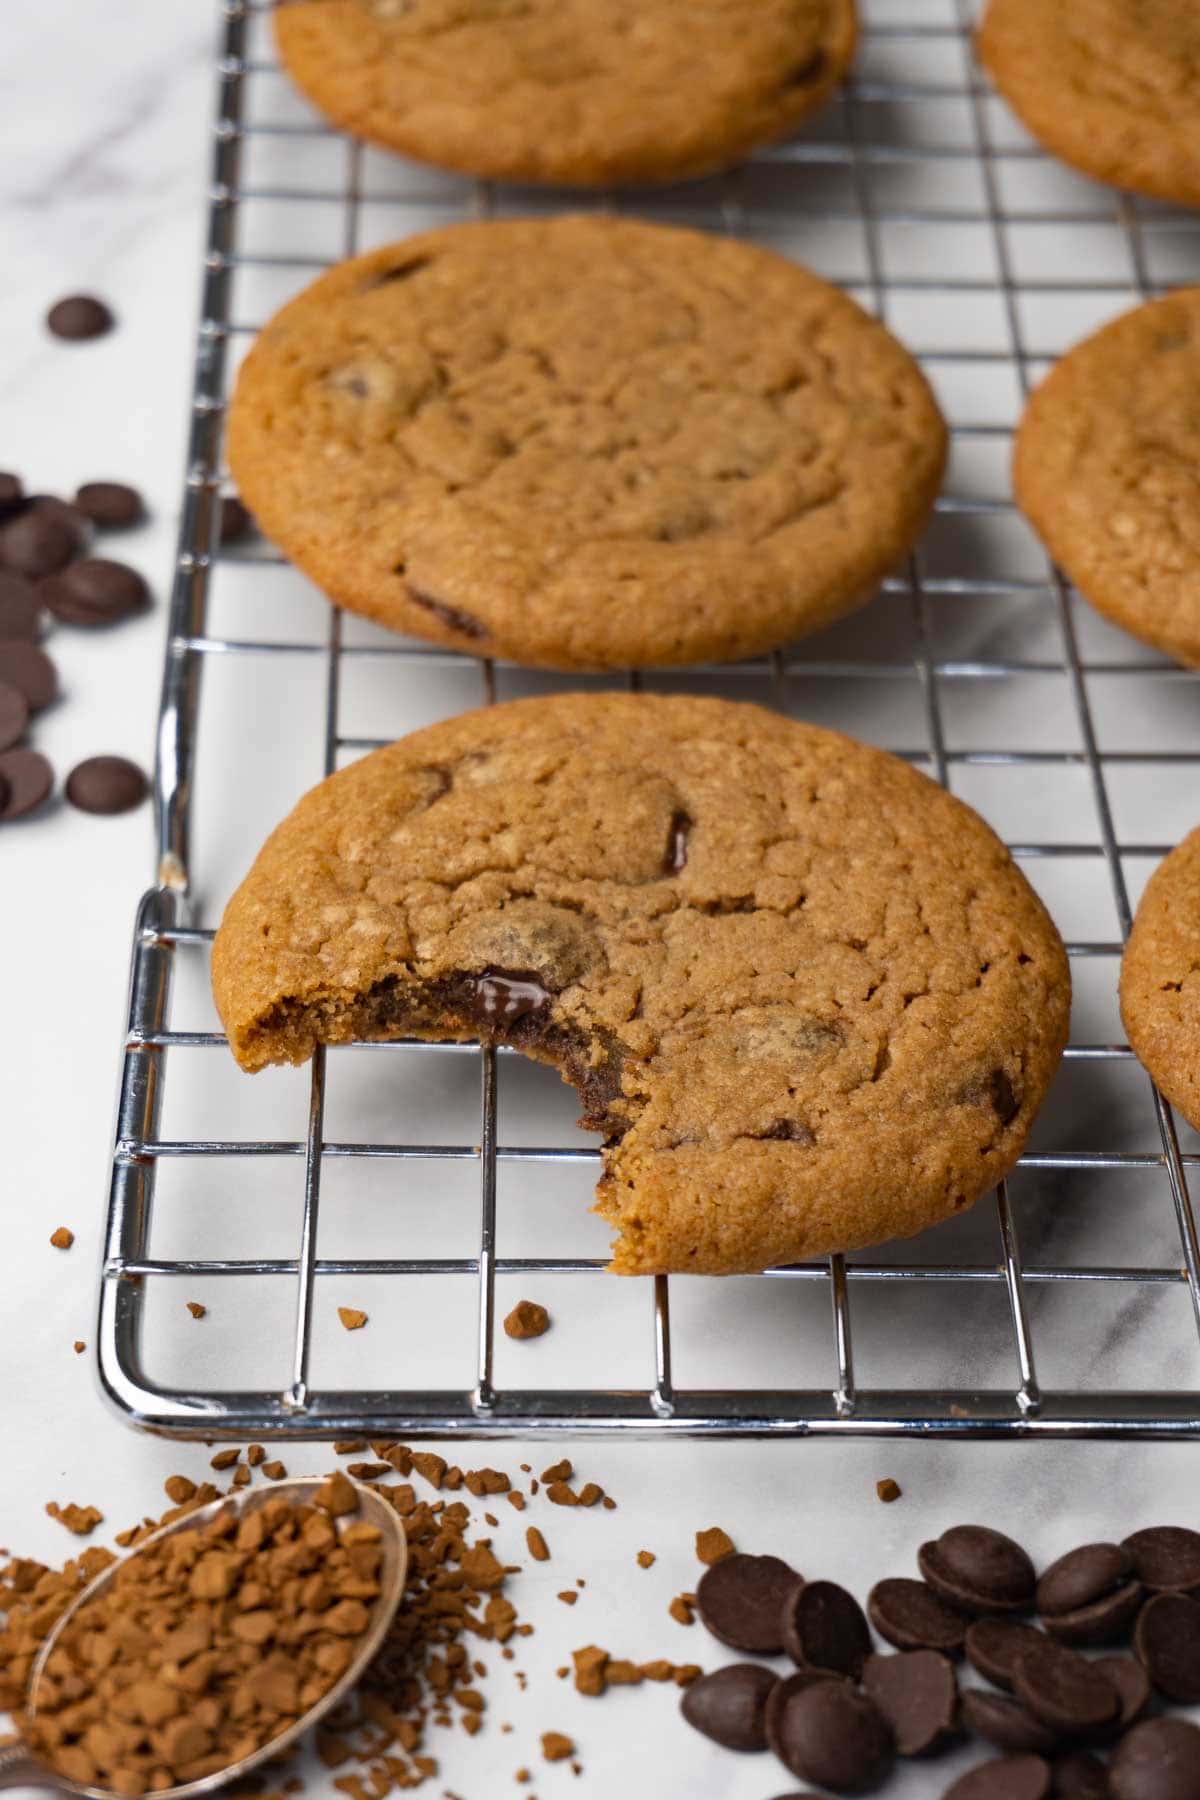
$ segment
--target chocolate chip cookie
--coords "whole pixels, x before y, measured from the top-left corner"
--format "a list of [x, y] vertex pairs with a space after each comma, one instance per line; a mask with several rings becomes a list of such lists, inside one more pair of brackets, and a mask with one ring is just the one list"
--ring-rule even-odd
[[1157, 868], [1144, 893], [1123, 958], [1120, 982], [1121, 1014], [1134, 1051], [1164, 1095], [1196, 1129], [1200, 1129], [1200, 831], [1195, 829]]
[[826, 101], [851, 63], [856, 35], [854, 0], [428, 0], [284, 0], [273, 17], [282, 62], [309, 99], [339, 127], [416, 159], [479, 176], [526, 182], [590, 186], [675, 180], [729, 166], [759, 143], [781, 138]]
[[1193, 0], [991, 0], [978, 36], [978, 53], [999, 89], [1033, 135], [1049, 150], [1087, 175], [1112, 184], [1187, 205], [1200, 206], [1200, 11]]
[[449, 719], [370, 755], [314, 788], [270, 838], [228, 907], [214, 944], [213, 989], [233, 1052], [245, 1070], [307, 1059], [317, 1043], [408, 1037], [506, 1044], [555, 1067], [581, 1094], [585, 1125], [605, 1138], [596, 1208], [618, 1233], [611, 1268], [624, 1274], [740, 1272], [914, 1233], [967, 1207], [1015, 1162], [1065, 1045], [1070, 982], [1059, 935], [1001, 843], [973, 812], [905, 763], [842, 736], [747, 705], [697, 698], [593, 693], [518, 701]]
[[1048, 548], [1087, 600], [1126, 630], [1187, 665], [1200, 665], [1200, 419], [1194, 398], [1200, 389], [1200, 288], [1188, 288], [1129, 311], [1077, 346], [1057, 364], [1030, 399], [1015, 442], [1014, 475], [1017, 500]]
[[946, 431], [926, 382], [905, 349], [844, 294], [784, 258], [736, 240], [594, 215], [461, 225], [413, 238], [335, 267], [283, 310], [261, 335], [241, 370], [230, 413], [228, 453], [240, 490], [263, 530], [337, 602], [394, 628], [469, 652], [570, 669], [682, 663], [755, 654], [823, 624], [865, 600], [922, 529], [941, 479]]

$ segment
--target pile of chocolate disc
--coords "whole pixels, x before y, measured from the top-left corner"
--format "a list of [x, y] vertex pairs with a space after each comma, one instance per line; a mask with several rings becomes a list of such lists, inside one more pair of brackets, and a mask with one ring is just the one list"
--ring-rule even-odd
[[[797, 1669], [786, 1677], [759, 1662], [737, 1662], [695, 1681], [681, 1699], [683, 1715], [697, 1730], [732, 1750], [773, 1751], [793, 1776], [836, 1794], [866, 1792], [886, 1782], [898, 1758], [930, 1758], [972, 1734], [996, 1752], [942, 1791], [954, 1800], [1200, 1800], [1200, 1728], [1163, 1710], [1167, 1705], [1200, 1703], [1200, 1533], [1171, 1525], [1140, 1530], [1119, 1543], [1088, 1544], [1059, 1557], [1039, 1578], [1027, 1553], [1008, 1536], [985, 1526], [961, 1524], [919, 1549], [919, 1578], [887, 1578], [871, 1590], [865, 1613], [851, 1594], [831, 1581], [807, 1581], [779, 1557], [729, 1554], [708, 1569], [697, 1586], [697, 1611], [714, 1638], [742, 1654], [789, 1656]], [[961, 1685], [955, 1662], [962, 1659], [987, 1685]], [[894, 1648], [890, 1654], [875, 1651], [870, 1626]], [[931, 1769], [928, 1792], [940, 1791]], [[797, 1793], [779, 1800], [812, 1800]]]

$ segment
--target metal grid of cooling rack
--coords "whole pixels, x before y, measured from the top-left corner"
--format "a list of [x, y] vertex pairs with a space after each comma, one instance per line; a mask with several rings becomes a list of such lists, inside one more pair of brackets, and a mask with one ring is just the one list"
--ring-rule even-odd
[[[99, 1358], [104, 1390], [123, 1413], [148, 1428], [188, 1435], [476, 1435], [626, 1431], [697, 1434], [1193, 1435], [1200, 1431], [1200, 1386], [1144, 1391], [1040, 1383], [1031, 1298], [1052, 1288], [1183, 1288], [1200, 1330], [1200, 1248], [1187, 1180], [1200, 1155], [1182, 1152], [1170, 1111], [1155, 1093], [1156, 1147], [1047, 1149], [1025, 1156], [1021, 1168], [1102, 1181], [1114, 1171], [1148, 1170], [1157, 1204], [1172, 1211], [1179, 1255], [1089, 1264], [1022, 1258], [1007, 1186], [997, 1190], [995, 1255], [978, 1261], [873, 1258], [776, 1268], [755, 1279], [827, 1289], [837, 1378], [830, 1385], [712, 1389], [675, 1380], [672, 1369], [672, 1277], [646, 1283], [653, 1324], [654, 1377], [644, 1388], [521, 1389], [495, 1380], [496, 1277], [594, 1273], [594, 1258], [504, 1257], [497, 1253], [497, 1165], [595, 1163], [597, 1150], [498, 1142], [496, 1053], [469, 1046], [419, 1046], [422, 1052], [477, 1057], [480, 1070], [480, 1140], [472, 1146], [329, 1141], [325, 1134], [326, 1058], [313, 1059], [307, 1133], [297, 1140], [163, 1139], [159, 1128], [172, 1051], [223, 1052], [219, 1033], [169, 1029], [169, 1001], [179, 958], [205, 958], [212, 933], [190, 922], [190, 817], [201, 671], [211, 657], [316, 656], [324, 659], [324, 768], [377, 740], [342, 734], [338, 717], [345, 665], [358, 653], [408, 659], [441, 655], [401, 643], [365, 650], [345, 642], [342, 617], [331, 608], [325, 644], [206, 635], [206, 597], [219, 550], [222, 423], [230, 346], [256, 328], [232, 309], [233, 276], [258, 262], [306, 274], [326, 261], [310, 255], [258, 257], [238, 247], [238, 209], [248, 201], [341, 202], [341, 255], [359, 248], [364, 149], [345, 145], [345, 185], [255, 185], [243, 179], [244, 150], [258, 137], [331, 138], [320, 122], [273, 122], [256, 118], [249, 88], [266, 66], [249, 52], [260, 0], [223, 0], [210, 213], [185, 492], [160, 715], [157, 798], [160, 866], [137, 919], [100, 1309]], [[1028, 142], [997, 141], [996, 104], [970, 60], [971, 0], [870, 0], [863, 46], [906, 43], [917, 77], [860, 75], [809, 135], [757, 158], [787, 179], [830, 168], [849, 179], [844, 213], [863, 234], [866, 300], [889, 323], [897, 298], [952, 295], [1000, 304], [1005, 339], [997, 348], [951, 339], [925, 353], [927, 366], [1011, 370], [1019, 399], [1049, 355], [1031, 342], [1023, 308], [1030, 295], [1097, 294], [1112, 312], [1167, 285], [1153, 278], [1146, 233], [1190, 225], [1091, 187], [1077, 205], [1025, 210], [1009, 201], [1005, 174], [1046, 161]], [[1200, 752], [1106, 746], [1088, 685], [1099, 675], [1195, 683], [1198, 676], [1144, 658], [1083, 654], [1074, 600], [1058, 571], [1000, 578], [923, 570], [919, 553], [883, 589], [909, 616], [928, 744], [919, 750], [889, 744], [949, 782], [960, 767], [1043, 768], [1047, 783], [1083, 771], [1099, 825], [1093, 841], [1013, 843], [1028, 869], [1054, 857], [1099, 858], [1123, 939], [1131, 919], [1124, 858], [1160, 856], [1169, 845], [1125, 841], [1115, 827], [1110, 772], [1122, 765], [1200, 765]], [[345, 1389], [311, 1379], [314, 1300], [323, 1280], [344, 1276], [470, 1276], [477, 1285], [475, 1381], [464, 1389]], [[284, 1277], [296, 1292], [290, 1380], [278, 1390], [167, 1386], [148, 1375], [142, 1353], [146, 1285], [154, 1278]], [[874, 1283], [1001, 1289], [1006, 1299], [1016, 1380], [1007, 1386], [865, 1386], [855, 1379], [852, 1298]], [[335, 1159], [458, 1158], [479, 1167], [479, 1226], [476, 1252], [465, 1258], [321, 1257], [317, 1235], [323, 1173]], [[245, 1172], [261, 1157], [289, 1157], [304, 1195], [295, 1255], [282, 1258], [154, 1258], [148, 1248], [157, 1173], [165, 1158], [230, 1157]], [[945, 720], [944, 687], [1047, 674], [1066, 679], [1079, 748], [953, 748]], [[935, 602], [1043, 594], [1061, 630], [1061, 658], [939, 655], [932, 621]], [[1128, 254], [1128, 273], [1106, 281], [1081, 273], [1020, 277], [1008, 237], [1024, 220], [1065, 232], [1098, 219], [1117, 220]], [[995, 263], [985, 276], [889, 271], [882, 238], [891, 227], [932, 225], [987, 231]], [[881, 200], [873, 177], [917, 162], [969, 171], [976, 186], [967, 204]], [[935, 108], [950, 99], [967, 107], [967, 142], [927, 142], [892, 123], [889, 109]], [[801, 667], [809, 681], [869, 680], [895, 671], [892, 663], [807, 656]], [[711, 226], [737, 232], [747, 225], [737, 176], [712, 185]], [[1013, 510], [1009, 499], [947, 495], [938, 512], [973, 522]], [[923, 52], [950, 42], [962, 50], [962, 75], [946, 83], [922, 78]], [[1067, 1066], [1129, 1062], [1127, 1045], [1072, 1042]], [[1010, 420], [954, 425], [955, 443], [1008, 438]], [[1073, 959], [1118, 956], [1121, 941], [1091, 937], [1068, 944]], [[792, 663], [779, 654], [763, 672], [780, 694]], [[497, 669], [479, 663], [482, 703], [495, 699]], [[495, 196], [481, 185], [466, 203], [486, 215]]]

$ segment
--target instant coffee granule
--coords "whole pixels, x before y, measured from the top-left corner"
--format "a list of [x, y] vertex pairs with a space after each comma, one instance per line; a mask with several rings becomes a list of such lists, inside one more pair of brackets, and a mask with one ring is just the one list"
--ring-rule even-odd
[[696, 1555], [701, 1562], [710, 1566], [735, 1552], [734, 1542], [722, 1528], [716, 1526], [697, 1532], [695, 1538]]
[[[335, 1774], [334, 1785], [351, 1800], [384, 1800], [391, 1792], [413, 1790], [438, 1777], [438, 1761], [428, 1753], [428, 1735], [435, 1727], [477, 1734], [486, 1716], [486, 1698], [475, 1682], [486, 1679], [486, 1665], [469, 1655], [467, 1640], [492, 1641], [510, 1663], [514, 1644], [534, 1629], [521, 1621], [506, 1588], [517, 1567], [499, 1561], [488, 1538], [470, 1538], [471, 1515], [462, 1501], [419, 1498], [413, 1485], [402, 1479], [374, 1487], [403, 1520], [410, 1558], [404, 1605], [362, 1684], [324, 1720], [316, 1735], [316, 1754]], [[115, 1559], [106, 1549], [90, 1548], [58, 1570], [20, 1558], [0, 1570], [0, 1708], [19, 1709], [41, 1641], [81, 1590]], [[414, 1451], [404, 1444], [356, 1439], [337, 1442], [335, 1451], [349, 1457], [370, 1449], [377, 1459], [371, 1474], [418, 1475], [436, 1489], [465, 1487], [474, 1495], [502, 1493], [522, 1511], [527, 1503], [501, 1470], [459, 1470], [434, 1452]], [[216, 1485], [172, 1477], [167, 1495], [187, 1495], [160, 1517], [149, 1516], [116, 1536], [117, 1544], [131, 1549], [156, 1530], [221, 1497]], [[217, 1472], [229, 1472], [232, 1493], [249, 1486], [257, 1469], [266, 1474], [267, 1451], [256, 1445], [215, 1451], [210, 1463]], [[675, 1664], [606, 1661], [615, 1668], [613, 1686], [624, 1679], [670, 1680]], [[352, 1484], [339, 1475], [325, 1485], [326, 1517], [346, 1517], [338, 1508], [355, 1503]], [[97, 1509], [53, 1506], [54, 1515], [85, 1531], [101, 1521]], [[238, 1793], [269, 1793], [271, 1783], [257, 1774], [238, 1786]], [[565, 1460], [547, 1473], [569, 1482], [574, 1472]], [[133, 1719], [119, 1723], [159, 1731], [167, 1727]], [[523, 1671], [513, 1668], [519, 1687], [527, 1685]], [[288, 1506], [283, 1496], [267, 1505]], [[268, 1641], [266, 1656], [279, 1646]]]
[[294, 1506], [284, 1497], [242, 1515], [231, 1505], [200, 1527], [180, 1530], [121, 1566], [110, 1584], [72, 1619], [55, 1645], [37, 1689], [38, 1710], [27, 1723], [30, 1746], [54, 1768], [76, 1782], [105, 1788], [128, 1799], [217, 1773], [281, 1736], [343, 1676], [371, 1619], [369, 1602], [378, 1596], [382, 1551], [379, 1527], [354, 1518], [358, 1499], [342, 1477], [351, 1499], [340, 1533], [330, 1517], [342, 1495], [328, 1482], [311, 1505]]

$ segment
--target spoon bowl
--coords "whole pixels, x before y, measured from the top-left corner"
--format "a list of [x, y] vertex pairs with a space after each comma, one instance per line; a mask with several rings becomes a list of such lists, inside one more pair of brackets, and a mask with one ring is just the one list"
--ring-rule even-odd
[[[283, 1752], [345, 1698], [380, 1649], [403, 1594], [407, 1572], [408, 1548], [402, 1522], [381, 1495], [365, 1484], [354, 1482], [359, 1511], [345, 1516], [348, 1521], [369, 1523], [380, 1529], [383, 1554], [378, 1576], [380, 1592], [371, 1604], [369, 1628], [358, 1638], [350, 1665], [319, 1701], [284, 1731], [238, 1761], [201, 1778], [147, 1794], [144, 1800], [186, 1800], [218, 1790]], [[269, 1503], [284, 1499], [295, 1505], [313, 1501], [325, 1478], [307, 1476], [220, 1498], [161, 1527], [127, 1555], [117, 1560], [85, 1587], [58, 1620], [40, 1648], [30, 1676], [27, 1712], [36, 1719], [38, 1686], [52, 1652], [70, 1621], [112, 1583], [120, 1569], [145, 1551], [180, 1532], [203, 1526], [231, 1506], [239, 1519]], [[96, 1800], [115, 1800], [113, 1790], [77, 1784], [35, 1755], [25, 1742], [14, 1742], [0, 1749], [0, 1788], [35, 1787]]]

